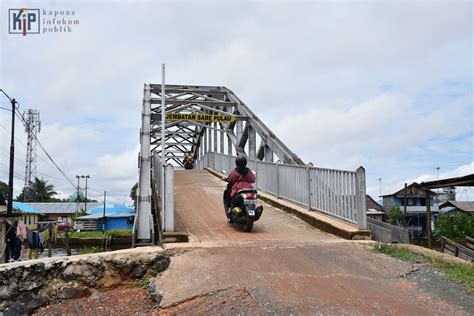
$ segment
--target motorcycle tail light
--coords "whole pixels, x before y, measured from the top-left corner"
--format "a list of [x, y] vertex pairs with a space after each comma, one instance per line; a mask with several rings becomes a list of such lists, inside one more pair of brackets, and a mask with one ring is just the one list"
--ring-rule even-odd
[[256, 199], [257, 197], [257, 195], [253, 193], [245, 193], [247, 194], [243, 194], [243, 197], [246, 199]]

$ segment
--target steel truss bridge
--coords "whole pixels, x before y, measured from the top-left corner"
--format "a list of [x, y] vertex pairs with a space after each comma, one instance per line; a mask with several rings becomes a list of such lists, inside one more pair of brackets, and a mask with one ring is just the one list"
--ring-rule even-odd
[[[320, 211], [354, 224], [361, 228], [366, 228], [365, 203], [365, 171], [362, 167], [355, 171], [325, 169], [308, 166], [279, 139], [232, 91], [225, 87], [211, 86], [165, 85], [163, 92], [161, 84], [145, 84], [140, 138], [141, 148], [139, 155], [139, 184], [137, 192], [137, 212], [134, 225], [134, 246], [155, 244], [160, 241], [161, 231], [174, 231], [173, 190], [173, 165], [183, 167], [184, 156], [190, 153], [199, 168], [210, 168], [218, 170], [233, 168], [233, 156], [242, 155], [248, 158], [250, 167], [257, 171], [258, 177], [257, 189], [261, 190], [306, 206], [310, 210]], [[167, 119], [163, 127], [161, 114], [163, 100]], [[164, 127], [164, 151], [162, 145], [162, 135]]]

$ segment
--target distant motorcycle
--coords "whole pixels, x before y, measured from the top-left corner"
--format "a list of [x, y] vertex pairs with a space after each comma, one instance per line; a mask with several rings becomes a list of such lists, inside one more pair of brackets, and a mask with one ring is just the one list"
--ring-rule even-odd
[[189, 157], [186, 157], [184, 160], [184, 168], [188, 170], [193, 169], [194, 167], [194, 163], [193, 158]]
[[[233, 198], [230, 210], [227, 210], [226, 206], [224, 201], [224, 209], [227, 219], [228, 223], [233, 223], [241, 226], [245, 232], [250, 232], [253, 228], [253, 223], [259, 220], [263, 212], [263, 206], [257, 206], [257, 190], [253, 189], [244, 189], [237, 192], [237, 195]], [[225, 170], [222, 171], [226, 174]]]

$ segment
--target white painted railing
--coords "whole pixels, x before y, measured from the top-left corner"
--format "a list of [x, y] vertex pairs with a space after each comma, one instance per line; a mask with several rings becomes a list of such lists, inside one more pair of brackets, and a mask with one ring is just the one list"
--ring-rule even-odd
[[[165, 164], [164, 169], [162, 163], [161, 159], [154, 154], [153, 157], [154, 182], [156, 187], [157, 197], [161, 200], [162, 198], [164, 203], [159, 204], [164, 206], [164, 210], [160, 210], [161, 228], [162, 231], [170, 232], [174, 232], [174, 199], [173, 195], [174, 179], [174, 170], [172, 164]], [[160, 179], [163, 175], [163, 169], [164, 171], [164, 188], [162, 187]]]
[[[292, 201], [306, 207], [311, 210], [316, 210], [355, 224], [360, 228], [367, 229], [365, 169], [361, 167], [355, 171], [350, 171], [319, 168], [304, 166], [249, 160], [247, 166], [257, 173], [256, 188], [280, 198]], [[235, 166], [234, 162], [235, 157], [218, 153], [208, 152], [197, 164], [198, 169], [209, 168], [219, 171], [225, 170], [230, 172]]]

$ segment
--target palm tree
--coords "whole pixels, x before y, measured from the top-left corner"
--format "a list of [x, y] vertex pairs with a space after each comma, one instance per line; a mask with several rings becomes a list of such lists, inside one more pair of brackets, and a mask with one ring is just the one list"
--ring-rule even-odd
[[35, 202], [48, 202], [58, 193], [54, 190], [54, 186], [52, 184], [48, 184], [44, 178], [38, 179], [40, 178], [35, 177], [35, 181], [31, 183], [30, 187], [24, 187], [22, 193], [16, 199], [20, 201], [24, 201], [26, 196], [31, 200]]

